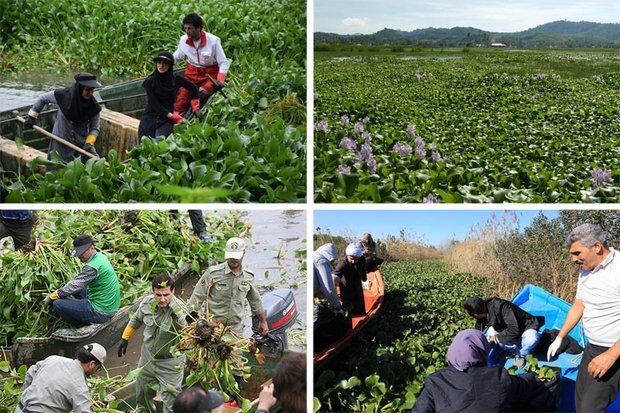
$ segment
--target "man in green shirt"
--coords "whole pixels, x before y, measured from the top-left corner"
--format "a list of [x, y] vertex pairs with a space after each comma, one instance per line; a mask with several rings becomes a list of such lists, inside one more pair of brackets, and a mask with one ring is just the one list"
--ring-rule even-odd
[[92, 239], [89, 235], [81, 234], [72, 241], [74, 249], [71, 254], [71, 258], [77, 256], [85, 264], [81, 272], [71, 281], [45, 298], [44, 304], [52, 306], [60, 316], [75, 328], [81, 327], [92, 323], [99, 324], [107, 322], [118, 310], [120, 306], [120, 286], [117, 275], [105, 255], [95, 249]]
[[228, 240], [225, 251], [226, 262], [209, 267], [198, 282], [188, 302], [190, 310], [197, 311], [204, 309], [203, 313], [212, 317], [217, 321], [227, 326], [240, 337], [243, 333], [243, 323], [245, 308], [245, 299], [249, 302], [252, 314], [258, 317], [260, 334], [264, 336], [268, 334], [268, 327], [265, 312], [262, 304], [260, 295], [254, 284], [254, 275], [252, 271], [242, 266], [242, 262], [245, 252], [245, 243], [243, 239], [235, 237]]
[[176, 393], [181, 390], [183, 382], [183, 366], [185, 362], [185, 355], [176, 356], [169, 350], [179, 344], [181, 330], [186, 324], [186, 311], [181, 302], [174, 295], [174, 282], [171, 277], [165, 274], [161, 274], [154, 278], [151, 285], [153, 294], [144, 299], [124, 330], [121, 343], [118, 350], [118, 356], [121, 357], [126, 353], [129, 340], [137, 329], [144, 325], [143, 340], [138, 368], [143, 368], [142, 373], [136, 381], [137, 411], [155, 411], [152, 404], [156, 392], [148, 385], [152, 381], [157, 381], [162, 395], [164, 407], [164, 413], [172, 413]]

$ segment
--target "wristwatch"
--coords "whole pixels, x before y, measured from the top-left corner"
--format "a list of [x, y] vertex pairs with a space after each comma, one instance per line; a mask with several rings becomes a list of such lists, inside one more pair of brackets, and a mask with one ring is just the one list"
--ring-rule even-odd
[[268, 413], [270, 412], [266, 409], [264, 409], [260, 408], [262, 409], [258, 409], [254, 412], [257, 413]]

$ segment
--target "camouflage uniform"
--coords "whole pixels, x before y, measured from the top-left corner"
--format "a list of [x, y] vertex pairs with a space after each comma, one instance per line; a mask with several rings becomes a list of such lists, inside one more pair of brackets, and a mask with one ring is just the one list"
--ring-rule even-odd
[[173, 357], [170, 352], [170, 347], [178, 344], [177, 335], [186, 324], [185, 311], [180, 301], [174, 296], [167, 308], [158, 308], [154, 295], [150, 295], [143, 300], [137, 311], [130, 320], [128, 325], [137, 330], [143, 323], [145, 327], [143, 335], [144, 338], [138, 368], [144, 368], [136, 383], [136, 398], [138, 411], [149, 411], [155, 392], [149, 388], [148, 383], [154, 380], [158, 381], [162, 395], [165, 413], [172, 412], [172, 408], [176, 394], [181, 389], [183, 382], [183, 368], [185, 361], [185, 356]]

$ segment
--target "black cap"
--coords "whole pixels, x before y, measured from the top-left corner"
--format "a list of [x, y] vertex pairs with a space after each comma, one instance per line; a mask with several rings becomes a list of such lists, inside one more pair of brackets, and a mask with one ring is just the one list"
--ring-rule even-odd
[[173, 56], [170, 52], [166, 51], [162, 51], [152, 60], [156, 62], [159, 60], [165, 60], [171, 63], [172, 65], [174, 62], [174, 60]]
[[78, 72], [74, 77], [77, 83], [78, 83], [83, 86], [87, 87], [96, 88], [100, 88], [103, 86], [96, 80], [96, 76], [89, 73], [83, 72]]
[[92, 239], [89, 235], [81, 234], [74, 238], [73, 243], [73, 250], [71, 253], [71, 257], [80, 256], [86, 252], [93, 243]]
[[207, 397], [203, 398], [200, 404], [200, 410], [211, 410], [216, 408], [220, 406], [225, 402], [222, 395], [216, 391], [212, 390], [207, 390]]

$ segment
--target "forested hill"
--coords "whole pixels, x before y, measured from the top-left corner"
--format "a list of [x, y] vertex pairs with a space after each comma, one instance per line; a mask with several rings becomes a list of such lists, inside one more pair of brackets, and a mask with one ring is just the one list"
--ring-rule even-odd
[[494, 33], [470, 27], [436, 28], [428, 28], [409, 31], [394, 30], [386, 28], [373, 34], [340, 35], [333, 33], [316, 32], [314, 36], [315, 44], [329, 43], [374, 45], [378, 44], [401, 45], [446, 46], [474, 46], [479, 45], [488, 46], [492, 43], [504, 43], [507, 47], [530, 48], [543, 48], [547, 47], [562, 48], [620, 48], [620, 23], [607, 23], [556, 21], [538, 26], [524, 31], [511, 33]]

